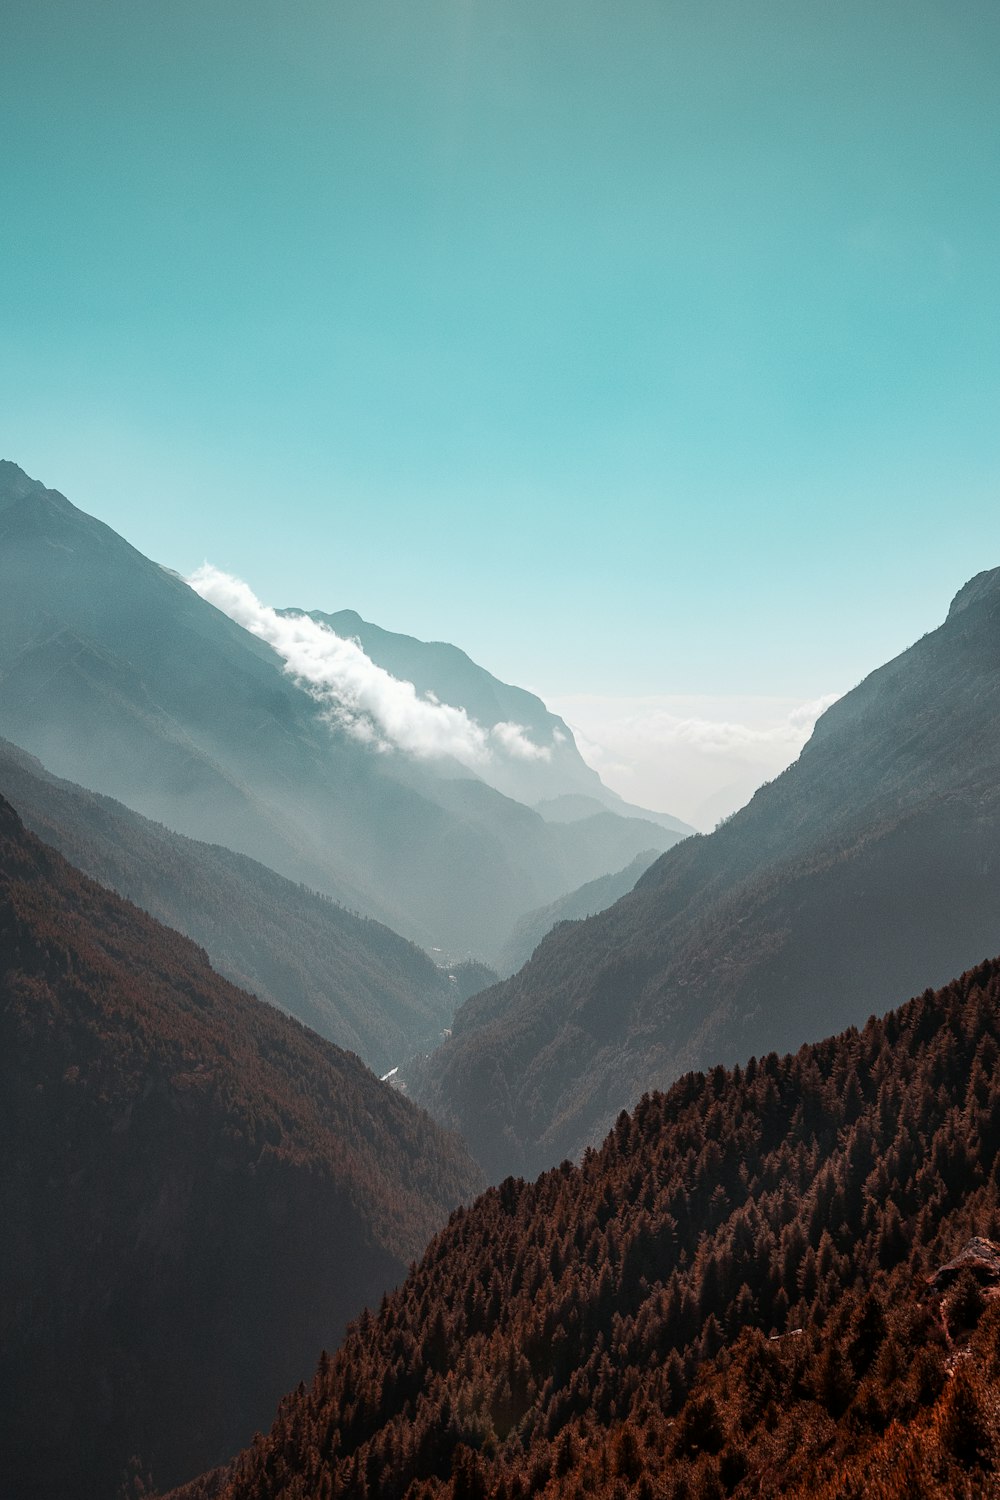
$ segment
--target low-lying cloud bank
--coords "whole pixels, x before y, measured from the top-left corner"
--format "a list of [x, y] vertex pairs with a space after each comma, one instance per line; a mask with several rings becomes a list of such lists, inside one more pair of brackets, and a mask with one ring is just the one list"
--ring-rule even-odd
[[304, 616], [282, 616], [257, 598], [246, 583], [206, 563], [186, 580], [195, 591], [245, 629], [271, 646], [283, 661], [285, 670], [322, 706], [330, 722], [377, 750], [397, 749], [423, 759], [452, 757], [473, 769], [485, 767], [496, 755], [523, 761], [549, 760], [551, 748], [534, 744], [521, 724], [501, 723], [487, 730], [460, 708], [419, 696], [411, 683], [397, 679], [370, 660], [357, 641], [338, 636], [329, 627]]
[[674, 814], [707, 831], [720, 819], [744, 804], [761, 783], [776, 776], [798, 756], [819, 717], [840, 695], [828, 694], [810, 701], [771, 697], [691, 697], [669, 696], [627, 697], [580, 695], [550, 699], [550, 706], [570, 723], [582, 754], [609, 785], [629, 800]]

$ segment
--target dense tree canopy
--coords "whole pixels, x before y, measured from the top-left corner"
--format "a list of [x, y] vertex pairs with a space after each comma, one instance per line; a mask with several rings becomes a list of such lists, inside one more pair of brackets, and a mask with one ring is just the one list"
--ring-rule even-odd
[[231, 1466], [184, 1490], [184, 1500], [265, 1500], [341, 1496], [359, 1500], [527, 1500], [528, 1496], [701, 1500], [724, 1495], [948, 1496], [995, 1494], [1000, 1462], [1000, 1312], [978, 1286], [927, 1279], [974, 1234], [1000, 1235], [1000, 960], [864, 1026], [787, 1056], [769, 1055], [741, 1067], [692, 1074], [620, 1117], [601, 1149], [546, 1173], [534, 1185], [510, 1178], [453, 1217], [377, 1317], [363, 1316], [334, 1357], [323, 1354], [315, 1380], [283, 1401], [273, 1428]]

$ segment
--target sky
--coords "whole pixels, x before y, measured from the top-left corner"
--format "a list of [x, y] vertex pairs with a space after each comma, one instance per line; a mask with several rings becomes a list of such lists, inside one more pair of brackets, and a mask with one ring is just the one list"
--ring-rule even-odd
[[355, 610], [389, 628], [457, 643], [499, 676], [537, 690], [575, 725], [612, 782], [682, 816], [796, 752], [807, 707], [842, 691], [939, 622], [963, 580], [1000, 560], [1000, 15], [994, 0], [891, 0], [830, 6], [803, 0], [604, 0], [5, 0], [0, 12], [0, 452], [185, 575], [207, 562], [246, 583], [263, 604]]

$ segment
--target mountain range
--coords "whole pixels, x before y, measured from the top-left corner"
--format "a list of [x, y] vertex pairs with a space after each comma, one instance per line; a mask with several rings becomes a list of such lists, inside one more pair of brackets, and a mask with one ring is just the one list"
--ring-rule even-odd
[[[115, 533], [6, 461], [0, 464], [0, 733], [39, 758], [52, 773], [109, 796], [179, 832], [241, 852], [450, 957], [490, 956], [522, 914], [630, 861], [641, 850], [676, 843], [681, 830], [604, 809], [568, 824], [552, 823], [449, 759], [430, 761], [383, 744], [380, 754], [338, 723], [268, 644], [212, 606], [176, 575], [145, 558]], [[547, 748], [573, 774], [545, 785], [595, 786], [568, 740]], [[502, 686], [463, 657], [466, 683], [497, 693]]]
[[938, 983], [1000, 947], [1000, 674], [1000, 568], [977, 576], [957, 594], [944, 624], [864, 681], [823, 714], [798, 760], [711, 835], [690, 838], [661, 857], [617, 904], [584, 922], [556, 927], [515, 977], [469, 1000], [456, 1015], [451, 1038], [412, 1074], [412, 1088], [437, 1117], [459, 1130], [494, 1181], [511, 1171], [532, 1174], [598, 1140], [621, 1108], [690, 1068], [796, 1045], [834, 1026], [861, 1022], [884, 1001]]
[[634, 887], [640, 877], [658, 857], [656, 850], [642, 852], [624, 869], [591, 881], [546, 906], [525, 914], [519, 921], [496, 956], [498, 973], [506, 977], [520, 970], [528, 961], [543, 938], [560, 922], [578, 921], [608, 908]]
[[[616, 799], [581, 759], [569, 728], [534, 695], [499, 681], [455, 647], [385, 631], [350, 611], [269, 610], [227, 575], [184, 581], [9, 463], [0, 465], [0, 946], [0, 1500], [136, 1500], [179, 1484], [175, 1500], [636, 1500], [817, 1495], [827, 1500], [993, 1497], [1000, 1456], [1000, 959], [1000, 805], [1000, 568], [961, 588], [944, 623], [828, 709], [797, 761], [708, 837]], [[460, 728], [474, 755], [396, 734], [377, 697], [423, 722]], [[361, 683], [338, 700], [314, 653]]]
[[549, 757], [526, 760], [500, 756], [484, 765], [479, 775], [502, 793], [541, 812], [548, 821], [576, 821], [607, 811], [652, 822], [683, 837], [695, 831], [680, 819], [631, 805], [603, 784], [597, 772], [584, 762], [568, 724], [549, 710], [537, 695], [499, 680], [450, 643], [424, 641], [388, 630], [365, 620], [352, 609], [330, 613], [285, 609], [278, 612], [287, 618], [305, 614], [342, 637], [358, 641], [369, 659], [398, 679], [413, 684], [419, 696], [459, 707], [477, 724], [490, 731], [510, 722], [524, 727], [533, 743], [549, 747]]

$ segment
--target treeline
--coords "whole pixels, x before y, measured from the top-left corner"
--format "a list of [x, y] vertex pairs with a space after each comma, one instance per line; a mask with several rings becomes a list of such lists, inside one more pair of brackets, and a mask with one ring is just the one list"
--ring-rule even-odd
[[621, 1117], [602, 1147], [529, 1183], [510, 1178], [452, 1217], [400, 1289], [354, 1326], [336, 1355], [323, 1354], [315, 1380], [283, 1401], [272, 1429], [224, 1471], [184, 1490], [184, 1500], [333, 1500], [525, 1500], [534, 1496], [707, 1500], [726, 1495], [930, 1496], [995, 1495], [1000, 1481], [1000, 1321], [970, 1270], [942, 1292], [927, 1278], [974, 1234], [1000, 1237], [1000, 961], [994, 961], [876, 1021], [790, 1055], [688, 1076]]

